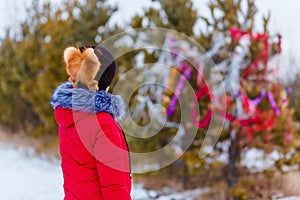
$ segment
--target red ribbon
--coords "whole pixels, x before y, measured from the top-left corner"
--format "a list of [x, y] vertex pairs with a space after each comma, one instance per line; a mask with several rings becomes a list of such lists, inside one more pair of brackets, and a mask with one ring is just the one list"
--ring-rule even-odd
[[[211, 120], [212, 116], [212, 111], [210, 108], [207, 113], [203, 119], [198, 121], [197, 119], [198, 115], [197, 109], [193, 108], [191, 112], [191, 115], [194, 126], [198, 127], [199, 128], [204, 128], [208, 126]], [[201, 98], [203, 95], [208, 97], [208, 100], [211, 101], [212, 97], [211, 95], [208, 87], [207, 84], [204, 83], [204, 86], [200, 89], [198, 90], [194, 99], [194, 105], [197, 105], [198, 107], [198, 103]]]
[[230, 30], [231, 38], [234, 40], [238, 42], [239, 42], [242, 37], [246, 35], [249, 35], [251, 41], [262, 41], [264, 45], [263, 49], [259, 55], [258, 56], [243, 73], [242, 76], [246, 79], [251, 73], [251, 72], [257, 68], [262, 61], [264, 65], [263, 71], [263, 74], [265, 74], [267, 68], [268, 62], [268, 54], [269, 48], [268, 41], [269, 37], [268, 34], [264, 33], [262, 34], [258, 34], [254, 35], [254, 34], [250, 32], [246, 32], [235, 28], [233, 28]]

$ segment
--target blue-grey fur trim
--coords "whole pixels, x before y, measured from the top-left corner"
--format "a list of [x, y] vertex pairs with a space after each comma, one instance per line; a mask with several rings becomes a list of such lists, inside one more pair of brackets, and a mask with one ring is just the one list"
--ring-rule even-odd
[[126, 107], [124, 102], [121, 96], [117, 95], [113, 95], [107, 92], [102, 90], [98, 91], [91, 91], [86, 89], [80, 88], [73, 88], [71, 82], [63, 83], [55, 89], [51, 97], [50, 103], [53, 109], [54, 109], [58, 106], [75, 110], [86, 112], [96, 113], [101, 112], [106, 112], [112, 114], [116, 120], [122, 119], [125, 115], [125, 111]]

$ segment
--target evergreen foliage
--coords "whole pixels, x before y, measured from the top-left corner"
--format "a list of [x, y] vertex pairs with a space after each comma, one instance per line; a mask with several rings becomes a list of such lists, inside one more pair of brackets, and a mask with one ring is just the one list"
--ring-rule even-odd
[[53, 113], [48, 103], [53, 90], [60, 83], [67, 80], [67, 76], [65, 70], [65, 65], [62, 58], [63, 50], [68, 46], [97, 45], [96, 38], [105, 38], [106, 35], [117, 30], [117, 26], [114, 30], [107, 30], [106, 25], [113, 13], [116, 9], [108, 5], [106, 1], [92, 0], [81, 1], [75, 0], [63, 2], [61, 6], [55, 7], [51, 2], [41, 3], [38, 1], [32, 1], [33, 3], [27, 10], [27, 18], [20, 25], [20, 30], [15, 33], [8, 32], [1, 42], [0, 50], [1, 54], [0, 62], [1, 64], [0, 73], [1, 79], [0, 83], [1, 89], [0, 97], [2, 105], [0, 109], [0, 118], [2, 123], [14, 129], [14, 131], [23, 130], [32, 135], [56, 134], [56, 126], [54, 122]]

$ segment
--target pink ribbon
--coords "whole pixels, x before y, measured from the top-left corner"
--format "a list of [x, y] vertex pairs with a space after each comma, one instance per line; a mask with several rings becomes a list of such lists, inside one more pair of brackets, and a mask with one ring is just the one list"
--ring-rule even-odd
[[178, 83], [175, 90], [175, 93], [172, 98], [168, 108], [166, 112], [167, 116], [168, 117], [173, 114], [176, 108], [176, 102], [181, 93], [182, 88], [183, 88], [185, 78], [186, 79], [190, 79], [191, 77], [191, 73], [189, 69], [183, 64], [181, 63], [183, 67], [183, 74], [182, 74]]
[[268, 98], [274, 111], [276, 115], [276, 116], [280, 115], [280, 111], [275, 101], [273, 94], [270, 92], [268, 92]]

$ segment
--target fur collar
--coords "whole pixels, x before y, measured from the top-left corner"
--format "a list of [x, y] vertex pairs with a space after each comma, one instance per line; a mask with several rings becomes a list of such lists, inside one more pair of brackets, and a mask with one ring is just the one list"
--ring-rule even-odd
[[100, 112], [106, 112], [112, 114], [116, 120], [122, 119], [125, 115], [125, 104], [121, 96], [117, 95], [113, 95], [107, 92], [102, 90], [98, 91], [93, 91], [81, 88], [73, 88], [71, 82], [65, 82], [56, 88], [51, 97], [50, 103], [53, 109], [59, 106], [85, 112], [97, 113]]

